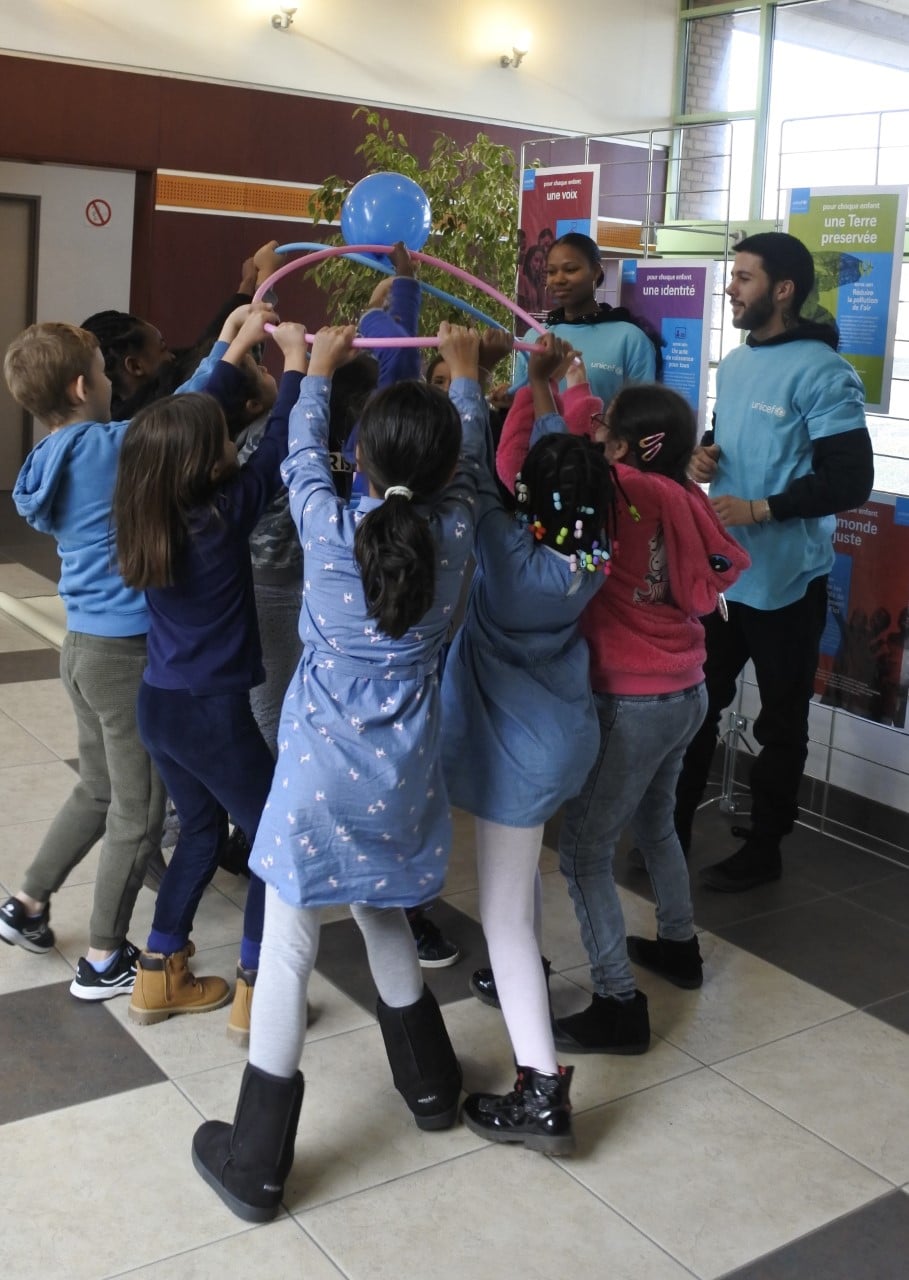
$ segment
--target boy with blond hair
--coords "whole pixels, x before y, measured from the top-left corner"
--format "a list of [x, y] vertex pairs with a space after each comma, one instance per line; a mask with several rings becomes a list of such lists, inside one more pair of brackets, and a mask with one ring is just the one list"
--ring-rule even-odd
[[[16, 894], [0, 906], [0, 939], [39, 955], [51, 951], [55, 940], [49, 921], [51, 896], [100, 838], [104, 837], [96, 878], [88, 951], [80, 960], [69, 991], [80, 1000], [103, 1000], [133, 991], [138, 950], [127, 938], [128, 926], [148, 860], [160, 844], [164, 799], [163, 789], [138, 735], [135, 716], [136, 695], [146, 662], [147, 612], [143, 593], [127, 587], [117, 571], [111, 503], [121, 442], [128, 422], [110, 422], [111, 387], [95, 335], [71, 324], [50, 322], [31, 325], [9, 344], [3, 370], [12, 397], [50, 430], [26, 458], [12, 494], [17, 510], [32, 527], [55, 536], [61, 561], [59, 592], [66, 609], [67, 629], [61, 652], [61, 679], [73, 705], [78, 729], [79, 781], [53, 821]], [[201, 386], [226, 347], [220, 342], [181, 391]]]

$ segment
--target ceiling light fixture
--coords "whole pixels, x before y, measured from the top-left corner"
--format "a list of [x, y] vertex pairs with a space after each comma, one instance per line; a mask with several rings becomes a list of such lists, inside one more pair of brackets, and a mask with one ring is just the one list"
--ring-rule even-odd
[[274, 29], [286, 32], [288, 31], [293, 22], [293, 17], [297, 10], [297, 6], [281, 6], [280, 12], [274, 13], [271, 17], [271, 24]]
[[525, 32], [518, 36], [512, 50], [512, 55], [502, 54], [499, 60], [502, 69], [510, 67], [516, 68], [520, 66], [530, 47], [530, 37], [529, 33]]

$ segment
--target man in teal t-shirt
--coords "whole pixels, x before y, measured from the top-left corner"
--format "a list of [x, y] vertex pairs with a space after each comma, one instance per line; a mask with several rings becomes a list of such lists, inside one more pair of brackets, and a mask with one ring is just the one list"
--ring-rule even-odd
[[802, 320], [799, 312], [815, 281], [811, 253], [795, 236], [772, 231], [749, 237], [737, 246], [728, 288], [734, 326], [748, 331], [747, 341], [723, 359], [718, 370], [714, 427], [692, 457], [691, 476], [707, 484], [714, 510], [752, 557], [752, 566], [727, 593], [728, 622], [714, 614], [705, 620], [708, 709], [704, 723], [687, 750], [677, 789], [676, 828], [686, 851], [690, 843], [693, 818], [704, 791], [717, 739], [720, 714], [735, 697], [737, 678], [748, 660], [753, 661], [761, 707], [752, 729], [760, 748], [751, 772], [751, 827], [738, 851], [701, 871], [702, 882], [711, 889], [737, 893], [781, 877], [780, 839], [791, 831], [798, 814], [797, 799], [808, 751], [808, 715], [827, 603], [827, 576], [834, 563], [835, 514], [865, 502], [873, 484], [873, 452], [865, 420], [863, 384], [851, 366], [836, 353], [837, 329]]

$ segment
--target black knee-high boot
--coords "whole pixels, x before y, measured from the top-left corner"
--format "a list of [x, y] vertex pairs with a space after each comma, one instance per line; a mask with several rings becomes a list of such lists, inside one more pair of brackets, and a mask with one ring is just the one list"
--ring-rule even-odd
[[410, 1109], [418, 1127], [424, 1130], [439, 1130], [451, 1127], [456, 1122], [462, 1078], [461, 1068], [455, 1055], [436, 999], [428, 988], [424, 987], [423, 995], [416, 1003], [400, 1008], [389, 1007], [379, 998], [377, 1005], [377, 1015], [395, 1085]]
[[195, 1132], [192, 1148], [193, 1163], [197, 1171], [236, 1215], [248, 1222], [271, 1221], [278, 1213], [286, 1179], [293, 1164], [295, 1139], [304, 1089], [303, 1075], [298, 1071], [292, 1078], [276, 1077], [248, 1064], [244, 1072], [233, 1125], [219, 1121], [207, 1121]]

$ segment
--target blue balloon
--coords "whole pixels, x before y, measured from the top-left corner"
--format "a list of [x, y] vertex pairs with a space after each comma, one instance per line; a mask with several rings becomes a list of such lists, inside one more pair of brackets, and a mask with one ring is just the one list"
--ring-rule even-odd
[[341, 210], [341, 231], [347, 244], [393, 244], [401, 240], [408, 249], [418, 251], [422, 249], [431, 232], [431, 212], [428, 198], [416, 182], [399, 173], [386, 172], [369, 175], [358, 182], [347, 195]]

